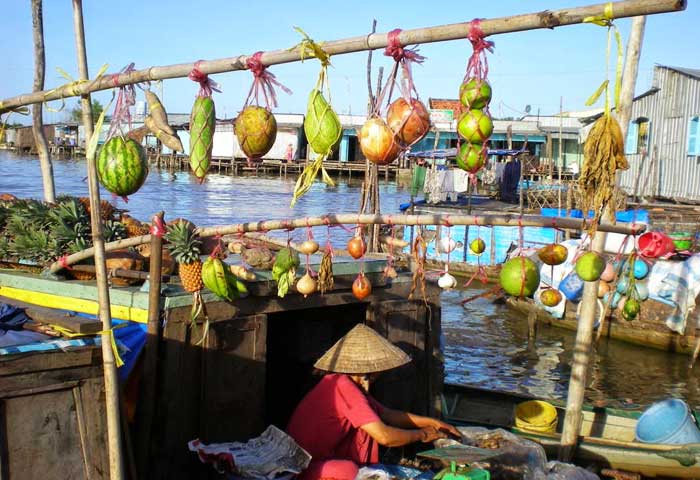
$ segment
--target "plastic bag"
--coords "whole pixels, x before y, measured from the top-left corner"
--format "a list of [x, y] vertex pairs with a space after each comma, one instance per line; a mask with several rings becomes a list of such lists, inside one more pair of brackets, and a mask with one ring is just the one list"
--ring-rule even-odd
[[480, 427], [459, 427], [458, 429], [462, 435], [462, 442], [451, 440], [436, 440], [436, 446], [440, 448], [458, 445], [459, 443], [476, 447], [495, 450], [499, 453], [496, 456], [480, 462], [473, 462], [469, 466], [488, 470], [492, 480], [540, 480], [546, 478], [544, 474], [547, 459], [544, 449], [538, 444], [529, 440], [521, 438], [508, 431], [501, 429], [490, 430]]
[[550, 461], [546, 466], [546, 480], [599, 480], [599, 476], [583, 468], [568, 464], [555, 461]]

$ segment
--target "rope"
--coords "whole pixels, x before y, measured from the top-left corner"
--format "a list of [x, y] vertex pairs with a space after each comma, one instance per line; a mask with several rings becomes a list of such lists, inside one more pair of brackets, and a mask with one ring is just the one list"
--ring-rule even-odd
[[221, 94], [221, 88], [218, 83], [210, 79], [206, 73], [202, 72], [199, 68], [202, 60], [198, 60], [195, 64], [192, 70], [188, 75], [188, 78], [193, 81], [199, 83], [200, 89], [197, 95], [198, 97], [207, 98], [212, 96], [213, 90]]
[[254, 98], [256, 105], [259, 105], [259, 97], [261, 91], [265, 101], [265, 105], [268, 110], [278, 106], [276, 93], [274, 87], [276, 86], [282, 89], [286, 93], [291, 95], [292, 91], [277, 81], [275, 75], [268, 71], [266, 66], [262, 63], [261, 59], [263, 52], [259, 51], [247, 58], [246, 63], [247, 68], [253, 73], [254, 79], [245, 102], [244, 107], [249, 105]]

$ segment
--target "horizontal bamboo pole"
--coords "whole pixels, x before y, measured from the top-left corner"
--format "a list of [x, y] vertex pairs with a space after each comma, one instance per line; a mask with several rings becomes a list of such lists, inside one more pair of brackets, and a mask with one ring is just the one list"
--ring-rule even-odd
[[[51, 90], [20, 95], [0, 101], [0, 114], [22, 106], [85, 94], [140, 82], [186, 77], [195, 66], [195, 62], [164, 66], [157, 66], [118, 75], [108, 75], [85, 82], [67, 84]], [[525, 14], [481, 20], [480, 27], [487, 36], [500, 34], [578, 24], [588, 17], [604, 15], [607, 2], [593, 5]], [[471, 21], [453, 24], [403, 30], [398, 38], [403, 45], [411, 45], [465, 39], [470, 31]], [[621, 18], [680, 11], [686, 9], [686, 0], [625, 0], [612, 3], [612, 18]], [[366, 35], [324, 42], [323, 47], [331, 56], [387, 47], [387, 32]], [[204, 73], [211, 74], [242, 70], [246, 70], [247, 54], [233, 57], [199, 62], [198, 67]], [[299, 49], [281, 49], [262, 53], [261, 62], [267, 66], [301, 61]]]
[[[346, 214], [340, 213], [317, 217], [308, 217], [285, 220], [277, 220], [242, 223], [225, 226], [198, 228], [195, 232], [201, 237], [242, 234], [250, 232], [266, 232], [276, 230], [290, 230], [309, 227], [348, 225], [373, 225], [377, 224], [414, 226], [421, 225], [432, 225], [453, 226], [458, 225], [481, 226], [546, 227], [580, 231], [588, 228], [589, 223], [581, 219], [527, 215], [446, 215], [440, 214], [424, 215]], [[598, 226], [598, 231], [631, 235], [636, 235], [644, 232], [646, 228], [644, 224], [615, 225], [605, 223]], [[53, 263], [50, 267], [50, 273], [56, 273], [64, 267], [92, 257], [95, 249], [89, 248]], [[105, 244], [105, 252], [136, 246], [150, 242], [150, 234], [116, 241]]]

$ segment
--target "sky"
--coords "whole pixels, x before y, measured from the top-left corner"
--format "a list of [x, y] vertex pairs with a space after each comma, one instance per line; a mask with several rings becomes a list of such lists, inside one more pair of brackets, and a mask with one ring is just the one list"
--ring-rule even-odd
[[[107, 62], [110, 72], [115, 72], [134, 61], [136, 69], [227, 57], [295, 46], [301, 38], [292, 27], [299, 26], [317, 42], [367, 34], [376, 18], [378, 32], [439, 25], [593, 4], [598, 2], [574, 0], [413, 1], [283, 1], [279, 0], [255, 1], [122, 0], [115, 2], [83, 0], [89, 69], [92, 76]], [[533, 114], [549, 115], [558, 113], [562, 98], [564, 112], [585, 109], [585, 101], [606, 77], [606, 29], [588, 24], [491, 36], [496, 48], [489, 56], [489, 80], [493, 86], [492, 114], [497, 118], [522, 116], [528, 104]], [[686, 11], [650, 16], [647, 21], [636, 91], [638, 95], [650, 87], [654, 64], [700, 68], [700, 54], [697, 47], [697, 29], [700, 22], [700, 0], [689, 0]], [[5, 0], [0, 26], [5, 54], [0, 56], [0, 99], [31, 91], [33, 78], [33, 49], [29, 0]], [[456, 98], [472, 49], [467, 39], [421, 45], [418, 51], [428, 59], [414, 68], [414, 80], [421, 98]], [[77, 78], [76, 60], [70, 0], [44, 0], [44, 24], [47, 67], [45, 90], [67, 82], [56, 71], [57, 66]], [[366, 52], [334, 56], [329, 73], [333, 106], [339, 114], [366, 114]], [[313, 60], [269, 67], [278, 80], [293, 91], [292, 96], [278, 91], [278, 113], [304, 113], [308, 94], [316, 81], [319, 63]], [[217, 118], [234, 118], [242, 107], [253, 77], [247, 70], [213, 75], [224, 91], [215, 95]], [[188, 113], [199, 87], [187, 78], [163, 81], [163, 102], [168, 113]], [[47, 122], [65, 121], [68, 109], [77, 103], [69, 98], [64, 112], [45, 112]], [[391, 69], [391, 59], [375, 50], [373, 65]], [[631, 22], [630, 18], [616, 21], [626, 44]], [[105, 104], [112, 95], [101, 91], [94, 96]]]

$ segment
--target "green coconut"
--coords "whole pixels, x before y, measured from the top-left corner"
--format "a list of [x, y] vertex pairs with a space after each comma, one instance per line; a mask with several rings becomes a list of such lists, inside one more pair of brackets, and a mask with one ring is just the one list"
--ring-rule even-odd
[[469, 109], [481, 109], [488, 105], [492, 96], [492, 90], [490, 84], [485, 80], [481, 79], [471, 78], [460, 86], [459, 96], [463, 106]]
[[473, 174], [477, 173], [486, 163], [486, 149], [482, 148], [482, 144], [463, 143], [460, 148], [456, 157], [456, 161], [459, 168]]
[[516, 257], [507, 261], [501, 269], [500, 276], [500, 283], [503, 289], [510, 295], [521, 297], [531, 297], [534, 293], [539, 285], [540, 279], [539, 271], [536, 264], [531, 260], [525, 257]]
[[591, 282], [599, 280], [600, 277], [605, 269], [605, 260], [598, 252], [587, 252], [579, 258], [576, 262], [575, 268], [576, 272], [582, 280]]
[[249, 159], [258, 159], [265, 155], [272, 147], [275, 141], [277, 132], [277, 126], [276, 121], [273, 115], [268, 109], [258, 106], [247, 106], [239, 114], [234, 123], [234, 130], [240, 146], [243, 151]]
[[461, 117], [457, 126], [457, 130], [460, 136], [469, 143], [476, 144], [481, 144], [488, 140], [493, 131], [493, 122], [490, 116], [482, 110], [477, 109], [473, 109], [465, 112]]

